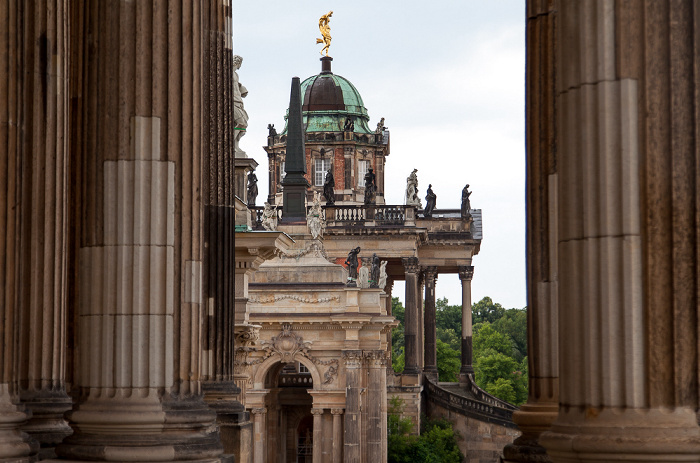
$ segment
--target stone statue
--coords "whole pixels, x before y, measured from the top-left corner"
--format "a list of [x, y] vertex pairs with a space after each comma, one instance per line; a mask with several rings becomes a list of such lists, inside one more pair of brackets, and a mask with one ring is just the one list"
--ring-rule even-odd
[[257, 178], [255, 174], [252, 170], [248, 176], [247, 196], [248, 202], [248, 207], [255, 207], [255, 201], [258, 194]]
[[[369, 267], [362, 261], [363, 265], [358, 269], [358, 275], [357, 286], [364, 289], [371, 287], [369, 281], [370, 280], [369, 271]], [[363, 261], [366, 259], [362, 259]]]
[[418, 196], [418, 182], [416, 173], [418, 169], [414, 169], [407, 179], [406, 196], [406, 205], [417, 206], [422, 209], [422, 204], [420, 199]]
[[325, 225], [325, 221], [323, 218], [319, 192], [314, 192], [314, 197], [312, 205], [307, 216], [307, 224], [311, 234], [314, 239], [317, 239], [322, 236]]
[[364, 178], [365, 182], [364, 204], [376, 204], [376, 176], [373, 172], [373, 168], [369, 168]]
[[426, 205], [424, 211], [424, 216], [429, 218], [432, 217], [432, 213], [435, 207], [436, 203], [436, 196], [432, 189], [432, 185], [430, 183], [427, 190], [426, 201]]
[[468, 189], [470, 185], [468, 184], [462, 189], [461, 202], [461, 217], [465, 218], [471, 216], [470, 211], [471, 210], [470, 199], [471, 192]]
[[360, 247], [356, 247], [349, 252], [347, 259], [344, 264], [348, 266], [348, 270], [349, 274], [348, 279], [347, 286], [355, 287], [358, 285], [356, 284], [358, 273], [358, 268], [359, 264], [358, 259], [358, 255], [360, 252]]
[[375, 252], [372, 257], [371, 264], [371, 269], [369, 281], [370, 283], [370, 288], [377, 288], [379, 287], [378, 283], [380, 278], [380, 269], [381, 263], [379, 258]]
[[381, 261], [380, 270], [380, 274], [378, 283], [378, 287], [382, 289], [382, 291], [385, 287], [387, 283], [387, 278], [388, 276], [386, 272], [386, 266], [388, 262], [389, 261]]
[[272, 207], [268, 202], [264, 202], [264, 208], [262, 218], [262, 225], [265, 230], [272, 231], [276, 231], [277, 223], [277, 211], [276, 206]]
[[238, 55], [234, 55], [233, 60], [233, 92], [234, 114], [234, 141], [235, 157], [246, 157], [246, 153], [240, 149], [239, 144], [240, 140], [245, 134], [248, 123], [248, 115], [244, 108], [243, 99], [247, 96], [248, 92], [246, 88], [240, 84], [237, 72], [242, 63], [242, 58]]
[[268, 127], [268, 136], [270, 137], [274, 137], [278, 135], [274, 126], [274, 124], [268, 124], [267, 129]]
[[329, 21], [334, 11], [330, 11], [329, 13], [320, 17], [319, 22], [319, 27], [322, 37], [321, 39], [316, 39], [317, 44], [323, 43], [325, 44], [320, 53], [322, 56], [325, 50], [325, 56], [328, 56], [328, 50], [331, 43], [331, 39]]
[[387, 129], [384, 124], [385, 119], [383, 116], [379, 122], [378, 123], [375, 132], [377, 134], [382, 134], [385, 129]]
[[330, 167], [326, 174], [323, 189], [323, 194], [326, 199], [326, 206], [334, 205], [335, 201], [335, 195], [334, 190], [335, 184], [334, 177], [332, 171]]
[[354, 120], [348, 117], [345, 121], [344, 128], [343, 130], [349, 132], [354, 132]]

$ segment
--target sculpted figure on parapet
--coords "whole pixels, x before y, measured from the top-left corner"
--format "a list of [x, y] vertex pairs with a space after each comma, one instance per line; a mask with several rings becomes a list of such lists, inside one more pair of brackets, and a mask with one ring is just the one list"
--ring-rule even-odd
[[431, 183], [427, 189], [426, 200], [426, 205], [424, 211], [424, 217], [431, 217], [436, 204], [436, 194], [433, 192]]
[[350, 251], [346, 260], [344, 263], [347, 266], [349, 274], [348, 279], [347, 286], [351, 286], [353, 287], [357, 286], [356, 282], [358, 277], [358, 269], [359, 265], [358, 256], [360, 252], [360, 247], [356, 247]]
[[276, 206], [271, 206], [268, 202], [264, 202], [264, 208], [262, 218], [262, 225], [266, 230], [271, 231], [276, 231], [277, 223], [277, 210]]
[[418, 196], [418, 188], [417, 169], [413, 169], [412, 173], [411, 173], [407, 179], [406, 196], [405, 200], [407, 205], [416, 206], [422, 208], [421, 200]]
[[242, 61], [242, 57], [238, 55], [234, 55], [233, 60], [233, 92], [234, 114], [234, 145], [237, 157], [241, 156], [245, 157], [245, 153], [239, 149], [239, 142], [246, 131], [248, 123], [248, 115], [244, 108], [243, 99], [248, 95], [248, 90], [240, 83], [237, 71], [241, 67]]
[[470, 204], [470, 197], [471, 193], [468, 189], [470, 185], [466, 184], [462, 191], [461, 200], [461, 217], [465, 218], [470, 216], [471, 205]]
[[320, 192], [314, 192], [314, 198], [312, 206], [309, 211], [307, 218], [307, 224], [309, 228], [311, 234], [314, 239], [318, 239], [322, 235], [325, 225], [325, 221], [323, 218], [323, 214], [320, 201]]
[[332, 166], [327, 172], [325, 178], [323, 189], [323, 193], [326, 200], [326, 205], [329, 206], [335, 204], [335, 195], [334, 190], [335, 184], [334, 177], [332, 171]]

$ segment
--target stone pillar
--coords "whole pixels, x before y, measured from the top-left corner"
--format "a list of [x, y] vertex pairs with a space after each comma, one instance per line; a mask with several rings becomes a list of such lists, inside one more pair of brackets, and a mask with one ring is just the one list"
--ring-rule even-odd
[[74, 379], [79, 404], [67, 415], [75, 432], [57, 447], [57, 455], [66, 459], [114, 461], [218, 460], [222, 450], [214, 414], [202, 400], [200, 377], [202, 306], [203, 215], [202, 184], [202, 66], [203, 21], [200, 1], [174, 0], [168, 3], [147, 0], [136, 2], [94, 2], [84, 9], [84, 62], [81, 71], [82, 118], [76, 129], [75, 144], [84, 148], [75, 161], [82, 174], [80, 201], [79, 298], [77, 312], [77, 373]]
[[609, 2], [559, 2], [558, 9], [556, 55], [557, 82], [556, 93], [557, 124], [558, 234], [560, 409], [555, 423], [539, 437], [553, 461], [700, 461], [700, 429], [697, 424], [698, 392], [698, 231], [698, 141], [697, 110], [700, 100], [695, 69], [699, 67], [697, 8], [696, 2]]
[[419, 319], [420, 310], [419, 306], [421, 299], [419, 292], [419, 267], [417, 258], [402, 258], [405, 271], [405, 298], [406, 302], [405, 313], [405, 361], [404, 374], [419, 374], [419, 345], [420, 340], [419, 323]]
[[342, 416], [345, 411], [341, 408], [330, 409], [333, 418], [332, 427], [332, 439], [333, 443], [332, 452], [332, 463], [341, 463], [343, 455], [343, 444], [342, 446], [343, 439]]
[[435, 286], [437, 278], [437, 267], [431, 266], [424, 269], [425, 281], [425, 304], [424, 327], [425, 331], [424, 368], [424, 374], [434, 380], [438, 380], [437, 360], [436, 351], [436, 317], [435, 294]]
[[513, 413], [513, 420], [523, 433], [515, 441], [504, 448], [504, 460], [508, 462], [539, 463], [551, 461], [539, 441], [540, 434], [549, 428], [557, 416], [559, 398], [557, 290], [557, 174], [555, 129], [556, 125], [555, 98], [555, 64], [554, 60], [557, 10], [553, 1], [533, 1], [527, 3], [527, 79], [529, 83], [526, 89], [527, 128], [526, 132], [527, 160], [526, 166], [527, 246], [527, 284], [528, 292], [527, 315], [529, 389], [527, 402]]
[[275, 154], [272, 150], [268, 154], [268, 194], [267, 201], [271, 206], [275, 204], [276, 191], [277, 185], [275, 181], [276, 173], [279, 169], [276, 168]]
[[264, 407], [260, 408], [255, 408], [250, 411], [253, 416], [253, 463], [265, 463], [265, 452], [266, 442], [265, 438], [266, 424], [266, 415], [267, 409]]
[[387, 421], [386, 410], [387, 395], [386, 390], [385, 352], [381, 350], [375, 351], [366, 351], [364, 354], [368, 367], [367, 400], [367, 421], [366, 425], [367, 455], [367, 461], [374, 462], [381, 462], [386, 460], [386, 455], [384, 451], [384, 443], [386, 436]]
[[323, 458], [322, 454], [323, 446], [323, 419], [324, 409], [320, 408], [312, 408], [311, 413], [313, 416], [313, 448], [312, 463], [323, 463]]
[[361, 371], [363, 358], [363, 354], [361, 350], [348, 350], [343, 352], [343, 356], [346, 366], [346, 407], [344, 433], [344, 461], [347, 463], [358, 462], [361, 458], [361, 435], [362, 431], [361, 408]]
[[[384, 290], [387, 295], [385, 309], [387, 315], [392, 315], [392, 296], [394, 281], [392, 277], [387, 277], [387, 282]], [[390, 327], [386, 334], [387, 350], [390, 354], [392, 351], [392, 331]]]
[[461, 359], [460, 382], [467, 382], [467, 376], [474, 373], [472, 362], [472, 319], [471, 282], [474, 270], [474, 266], [459, 266], [459, 276], [462, 286], [462, 340]]
[[21, 401], [32, 411], [32, 419], [22, 428], [41, 443], [41, 458], [53, 458], [55, 445], [72, 432], [62, 415], [73, 405], [66, 392], [65, 374], [66, 364], [67, 251], [68, 153], [68, 48], [67, 37], [68, 1], [53, 0], [41, 3], [24, 2], [25, 63], [24, 74], [25, 90], [23, 98], [22, 183], [21, 201], [20, 266], [19, 321], [20, 325], [19, 360], [19, 390]]

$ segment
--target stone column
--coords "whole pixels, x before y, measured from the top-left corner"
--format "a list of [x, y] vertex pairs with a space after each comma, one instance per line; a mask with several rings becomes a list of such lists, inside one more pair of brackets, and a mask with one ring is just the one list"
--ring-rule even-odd
[[474, 266], [459, 266], [459, 276], [462, 286], [462, 340], [461, 359], [460, 382], [466, 381], [468, 375], [472, 375], [474, 372], [472, 364], [472, 321], [471, 282], [474, 270]]
[[550, 427], [557, 415], [559, 398], [558, 372], [557, 235], [557, 187], [555, 85], [556, 70], [554, 61], [557, 11], [553, 1], [537, 1], [527, 3], [527, 62], [526, 112], [527, 124], [526, 135], [527, 157], [526, 168], [527, 244], [527, 319], [529, 378], [528, 400], [512, 416], [522, 433], [513, 443], [503, 448], [504, 460], [508, 462], [539, 463], [551, 461], [539, 441], [539, 435]]
[[696, 70], [699, 66], [697, 4], [690, 1], [666, 2], [609, 2], [559, 2], [556, 54], [557, 84], [556, 102], [557, 114], [558, 234], [560, 409], [555, 423], [539, 439], [554, 461], [700, 461], [700, 429], [697, 424], [698, 392], [698, 232], [698, 140], [697, 109], [700, 103]]
[[[385, 309], [387, 315], [392, 315], [392, 294], [394, 282], [393, 278], [387, 276], [387, 282], [384, 290], [387, 295]], [[392, 331], [390, 327], [386, 334], [387, 349], [390, 354], [392, 351]]]
[[21, 217], [20, 203], [22, 180], [22, 106], [25, 86], [32, 87], [25, 80], [25, 70], [22, 65], [25, 43], [23, 31], [25, 18], [23, 14], [25, 2], [20, 0], [2, 2], [0, 9], [0, 29], [3, 35], [0, 43], [0, 318], [2, 322], [0, 328], [0, 461], [15, 461], [23, 463], [35, 461], [39, 444], [18, 428], [32, 416], [19, 403], [17, 377], [18, 342], [20, 310], [18, 304], [20, 289], [19, 263], [20, 259], [19, 244]]
[[419, 321], [420, 310], [419, 306], [421, 298], [419, 292], [419, 267], [417, 258], [402, 258], [405, 271], [405, 298], [406, 302], [405, 313], [405, 361], [404, 374], [420, 374], [418, 357], [419, 353], [419, 348], [418, 343], [420, 342]]
[[265, 456], [266, 438], [265, 434], [266, 426], [266, 415], [267, 409], [264, 407], [260, 408], [255, 408], [250, 411], [253, 416], [253, 463], [265, 463]]
[[343, 440], [342, 417], [344, 410], [341, 408], [330, 409], [333, 418], [332, 429], [332, 439], [333, 443], [332, 452], [332, 463], [341, 463], [343, 454]]
[[360, 376], [363, 358], [363, 354], [361, 350], [348, 350], [343, 352], [343, 356], [346, 366], [346, 405], [344, 435], [344, 461], [348, 463], [357, 462], [361, 460], [361, 435], [362, 431], [361, 414], [361, 378]]
[[367, 461], [376, 462], [385, 461], [386, 455], [384, 452], [384, 443], [387, 425], [386, 410], [387, 395], [386, 391], [385, 352], [381, 350], [375, 351], [365, 351], [364, 354], [368, 367], [367, 400], [367, 421], [366, 425], [367, 453]]
[[323, 448], [323, 419], [324, 409], [320, 408], [312, 408], [311, 413], [313, 416], [313, 448], [312, 463], [323, 463], [323, 458], [322, 452]]
[[438, 380], [437, 360], [436, 351], [436, 317], [435, 294], [435, 286], [437, 278], [437, 267], [431, 266], [424, 269], [425, 281], [425, 312], [424, 319], [425, 339], [424, 362], [424, 374], [434, 380]]
[[32, 412], [32, 419], [22, 428], [41, 443], [41, 458], [53, 458], [55, 445], [72, 432], [62, 415], [73, 405], [66, 392], [65, 374], [66, 368], [67, 247], [68, 159], [68, 46], [67, 39], [68, 1], [52, 0], [43, 3], [24, 2], [25, 65], [24, 72], [25, 91], [23, 96], [22, 185], [21, 199], [20, 266], [19, 320], [20, 326], [19, 361], [20, 399]]
[[83, 149], [75, 160], [83, 180], [80, 195], [79, 298], [77, 312], [77, 374], [74, 381], [79, 403], [67, 416], [76, 432], [57, 447], [57, 455], [66, 459], [114, 461], [218, 460], [222, 450], [214, 414], [202, 400], [200, 377], [202, 306], [203, 215], [202, 184], [202, 12], [199, 1], [173, 0], [167, 3], [146, 0], [137, 2], [94, 2], [84, 9], [84, 62], [81, 71], [81, 118], [75, 132], [75, 144]]
[[268, 194], [267, 201], [271, 206], [275, 204], [276, 184], [275, 180], [276, 172], [280, 169], [276, 168], [275, 154], [272, 150], [268, 154]]

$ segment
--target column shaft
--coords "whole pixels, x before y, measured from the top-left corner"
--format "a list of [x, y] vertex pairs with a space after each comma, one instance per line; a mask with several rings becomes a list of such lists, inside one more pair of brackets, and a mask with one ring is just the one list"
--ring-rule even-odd
[[425, 314], [424, 318], [425, 338], [424, 365], [424, 373], [436, 381], [438, 380], [437, 360], [436, 329], [435, 288], [437, 276], [437, 267], [427, 267], [425, 271]]
[[324, 410], [320, 408], [313, 408], [311, 412], [313, 416], [313, 448], [312, 463], [323, 463], [323, 434], [324, 436], [323, 427], [323, 418]]
[[266, 408], [258, 408], [250, 410], [253, 416], [253, 463], [265, 463], [266, 432]]
[[203, 13], [200, 2], [188, 0], [146, 1], [132, 2], [95, 2], [85, 5], [82, 17], [85, 32], [83, 64], [80, 68], [80, 117], [76, 118], [75, 145], [82, 149], [74, 162], [82, 180], [79, 197], [80, 242], [77, 323], [77, 373], [74, 380], [80, 403], [68, 416], [77, 432], [57, 447], [57, 455], [72, 460], [145, 461], [163, 460], [165, 454], [176, 460], [216, 459], [222, 451], [214, 415], [202, 401], [200, 378], [202, 303], [203, 218], [202, 181], [202, 75]]
[[367, 401], [367, 415], [366, 432], [368, 461], [377, 462], [385, 461], [384, 444], [385, 431], [387, 426], [386, 415], [386, 385], [385, 352], [380, 350], [378, 351], [367, 351], [364, 353], [368, 368]]
[[420, 310], [419, 311], [420, 296], [418, 293], [418, 274], [419, 270], [417, 258], [403, 258], [406, 282], [405, 287], [405, 297], [406, 301], [405, 314], [405, 361], [404, 374], [420, 374], [418, 357], [419, 351], [420, 333], [418, 329], [419, 325], [418, 321]]
[[332, 453], [332, 463], [342, 463], [343, 447], [342, 416], [344, 411], [343, 409], [332, 409], [331, 411], [333, 419], [332, 427], [333, 431], [332, 438], [333, 442]]
[[472, 362], [472, 322], [471, 281], [473, 276], [474, 266], [460, 266], [459, 271], [459, 275], [462, 286], [462, 341], [461, 358], [460, 381], [466, 380], [466, 376], [474, 373]]
[[344, 461], [347, 463], [358, 462], [361, 458], [361, 435], [362, 431], [361, 408], [361, 380], [360, 376], [363, 357], [362, 351], [356, 350], [343, 351], [343, 356], [346, 363], [346, 408], [343, 445], [344, 443]]

